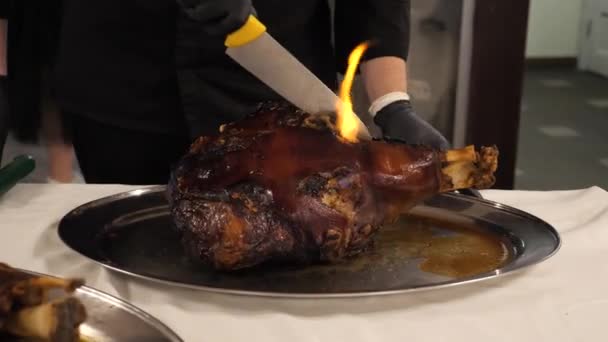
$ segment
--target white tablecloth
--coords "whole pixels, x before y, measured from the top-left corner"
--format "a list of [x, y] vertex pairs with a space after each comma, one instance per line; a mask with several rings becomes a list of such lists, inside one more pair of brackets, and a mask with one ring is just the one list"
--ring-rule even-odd
[[133, 188], [125, 186], [70, 185], [19, 185], [0, 200], [0, 260], [21, 268], [63, 276], [84, 276], [89, 285], [129, 301], [163, 321], [186, 341], [262, 341], [267, 342], [308, 341], [451, 341], [535, 342], [542, 341], [608, 341], [608, 192], [596, 187], [574, 191], [532, 192], [490, 190], [482, 192], [486, 198], [516, 207], [538, 216], [556, 227], [562, 235], [563, 246], [557, 255], [545, 262], [526, 271], [500, 279], [454, 288], [403, 295], [361, 299], [304, 300], [265, 299], [212, 294], [174, 288], [129, 278], [106, 270], [71, 251], [61, 243], [56, 234], [57, 221], [69, 210], [82, 203]]

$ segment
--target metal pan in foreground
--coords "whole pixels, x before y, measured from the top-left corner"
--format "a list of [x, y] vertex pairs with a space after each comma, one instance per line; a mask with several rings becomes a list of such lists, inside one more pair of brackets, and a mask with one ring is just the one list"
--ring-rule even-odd
[[84, 287], [76, 292], [76, 296], [83, 304], [87, 309], [88, 319], [81, 327], [81, 334], [87, 338], [86, 342], [105, 342], [116, 341], [126, 342], [133, 341], [168, 342], [183, 342], [178, 336], [165, 325], [155, 318], [143, 311], [123, 301], [102, 292], [92, 289], [88, 287]]
[[[79, 300], [85, 307], [87, 312], [87, 320], [79, 327], [83, 342], [137, 342], [141, 341], [152, 342], [182, 342], [183, 340], [164, 324], [144, 311], [115, 297], [87, 286], [82, 286], [76, 290], [73, 296]], [[8, 342], [34, 342], [39, 340], [1, 335], [0, 340]], [[19, 270], [34, 275], [41, 275], [40, 273], [23, 270]]]
[[513, 272], [541, 262], [556, 253], [560, 246], [560, 237], [553, 227], [536, 217], [516, 209], [490, 201], [470, 196], [455, 194], [441, 194], [418, 206], [395, 224], [383, 228], [378, 234], [375, 246], [369, 251], [353, 259], [337, 265], [289, 266], [265, 266], [233, 273], [217, 272], [203, 267], [189, 260], [183, 252], [178, 236], [173, 228], [165, 195], [165, 186], [140, 189], [100, 199], [78, 207], [66, 215], [60, 223], [58, 232], [65, 245], [110, 269], [136, 277], [174, 285], [215, 292], [258, 296], [324, 298], [395, 294], [464, 284], [492, 278]]

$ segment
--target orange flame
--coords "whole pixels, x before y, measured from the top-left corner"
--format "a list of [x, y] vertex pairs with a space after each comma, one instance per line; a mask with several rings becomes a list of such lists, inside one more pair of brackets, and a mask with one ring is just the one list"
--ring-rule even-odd
[[368, 43], [361, 43], [350, 54], [348, 61], [348, 67], [341, 85], [339, 94], [340, 102], [336, 105], [337, 117], [337, 128], [341, 136], [348, 141], [353, 142], [357, 142], [357, 136], [359, 132], [359, 122], [353, 110], [353, 106], [351, 96], [351, 90], [357, 68], [364, 53], [367, 49], [369, 45]]

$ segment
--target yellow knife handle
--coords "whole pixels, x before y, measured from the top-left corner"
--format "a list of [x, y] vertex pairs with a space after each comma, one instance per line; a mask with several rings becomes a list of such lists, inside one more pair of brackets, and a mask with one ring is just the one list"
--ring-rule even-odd
[[244, 25], [240, 28], [234, 32], [228, 35], [225, 41], [225, 45], [228, 47], [236, 47], [244, 45], [260, 37], [264, 33], [266, 32], [266, 28], [257, 18], [252, 15], [250, 15]]

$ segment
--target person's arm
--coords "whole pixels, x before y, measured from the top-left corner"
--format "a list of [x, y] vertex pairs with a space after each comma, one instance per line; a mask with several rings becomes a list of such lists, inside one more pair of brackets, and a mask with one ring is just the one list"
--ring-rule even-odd
[[387, 56], [383, 57], [379, 57], [363, 62], [360, 67], [361, 74], [369, 100], [373, 103], [379, 98], [390, 93], [400, 92], [407, 93], [407, 87], [406, 64], [405, 60], [401, 58], [392, 56]]
[[7, 54], [7, 19], [0, 19], [0, 76], [7, 76], [7, 58], [6, 60]]
[[8, 109], [6, 94], [6, 86], [7, 64], [6, 60], [7, 54], [7, 22], [6, 17], [7, 15], [8, 1], [4, 0], [0, 5], [0, 164], [1, 162], [5, 143], [8, 133], [8, 117], [7, 113]]
[[406, 63], [409, 51], [410, 13], [410, 0], [336, 0], [335, 35], [336, 53], [339, 70], [344, 70], [348, 55], [357, 44], [367, 41], [371, 44], [360, 67], [361, 74], [367, 94], [372, 104], [369, 110], [374, 119], [374, 123], [381, 129], [384, 137], [396, 139], [415, 144], [425, 144], [436, 148], [445, 149], [450, 145], [445, 138], [432, 126], [416, 115], [411, 105], [407, 89], [407, 76]]
[[9, 4], [9, 0], [3, 0], [0, 4], [0, 76], [6, 76], [7, 74], [7, 28], [7, 20]]

